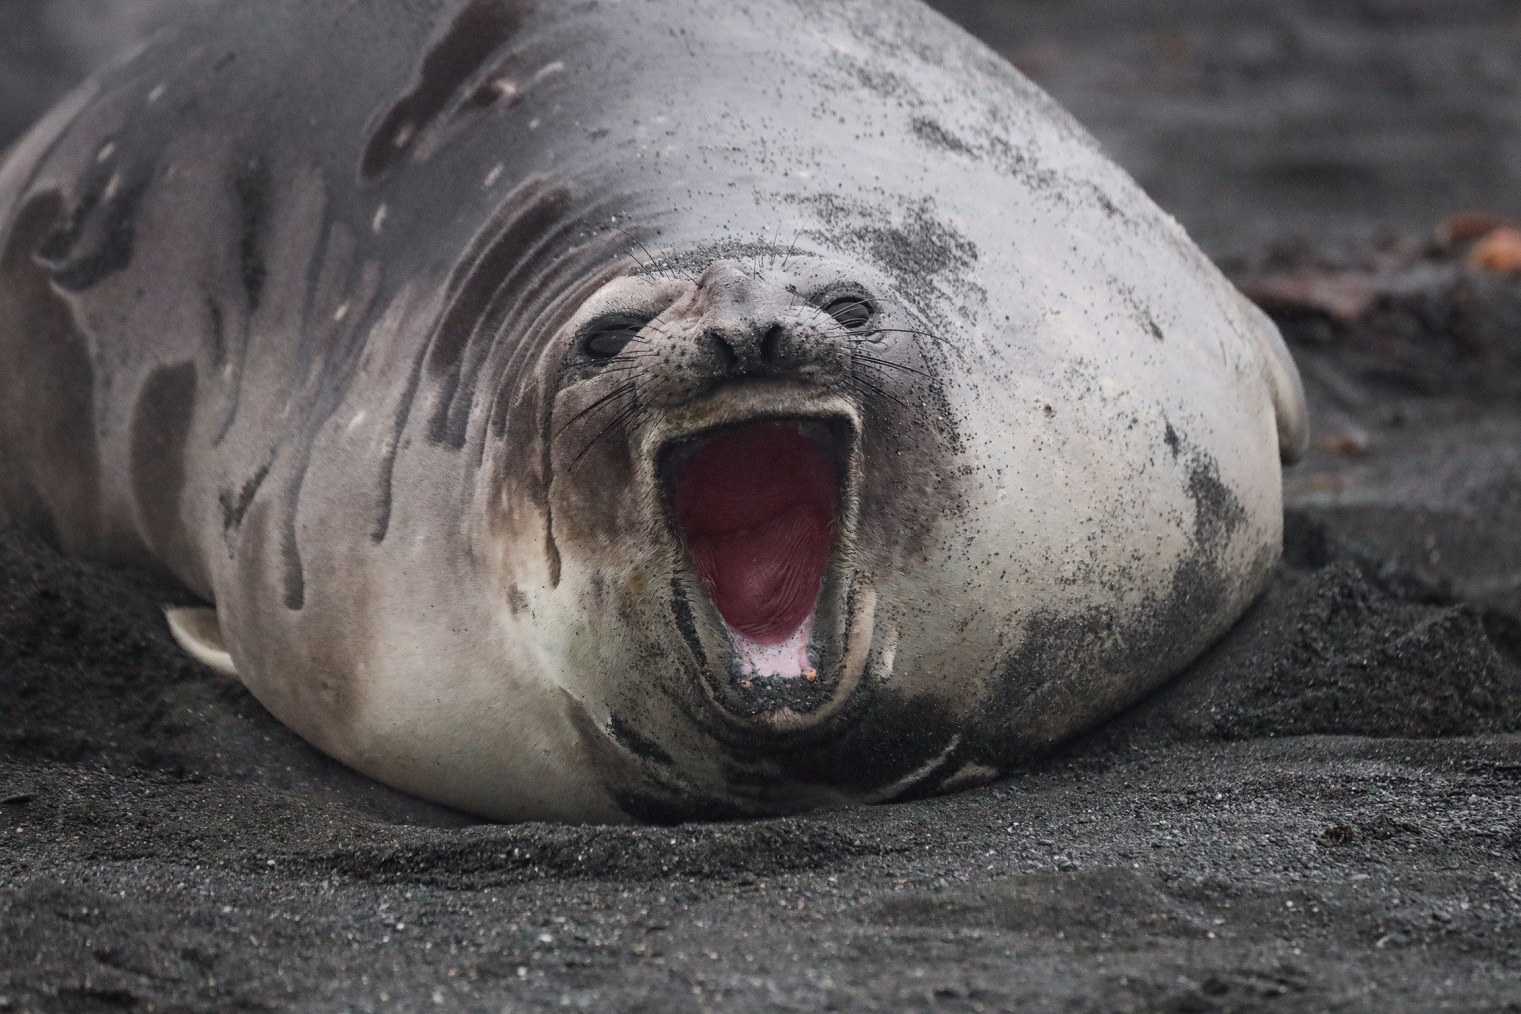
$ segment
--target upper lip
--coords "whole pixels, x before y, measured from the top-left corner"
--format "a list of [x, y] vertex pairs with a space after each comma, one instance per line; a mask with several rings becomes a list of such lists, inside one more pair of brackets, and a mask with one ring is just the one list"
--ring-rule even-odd
[[675, 481], [692, 454], [707, 441], [726, 432], [761, 423], [774, 422], [799, 424], [807, 435], [831, 454], [836, 471], [836, 480], [843, 495], [847, 488], [847, 474], [850, 464], [852, 437], [842, 434], [839, 430], [852, 428], [850, 420], [834, 415], [799, 415], [783, 413], [730, 421], [668, 439], [662, 444], [658, 457], [658, 476], [663, 505], [670, 516]]

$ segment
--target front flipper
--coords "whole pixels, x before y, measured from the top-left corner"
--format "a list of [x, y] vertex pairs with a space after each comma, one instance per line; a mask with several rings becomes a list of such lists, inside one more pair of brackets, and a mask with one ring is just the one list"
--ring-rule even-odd
[[1253, 303], [1241, 297], [1255, 327], [1255, 336], [1266, 358], [1278, 428], [1280, 456], [1284, 464], [1293, 464], [1302, 459], [1309, 448], [1310, 423], [1303, 385], [1296, 365], [1276, 325], [1268, 315]]
[[210, 608], [165, 608], [165, 615], [172, 635], [181, 648], [194, 659], [224, 676], [237, 678], [236, 668], [226, 648], [216, 611]]

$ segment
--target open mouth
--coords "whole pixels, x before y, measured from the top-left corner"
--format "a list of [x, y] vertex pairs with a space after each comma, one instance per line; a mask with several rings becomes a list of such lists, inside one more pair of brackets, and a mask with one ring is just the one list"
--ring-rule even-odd
[[723, 428], [673, 446], [665, 460], [666, 491], [672, 520], [687, 549], [694, 570], [729, 635], [735, 654], [729, 670], [739, 680], [817, 681], [818, 657], [813, 642], [816, 615], [834, 547], [841, 512], [845, 438], [837, 431], [845, 426], [826, 420], [764, 420]]

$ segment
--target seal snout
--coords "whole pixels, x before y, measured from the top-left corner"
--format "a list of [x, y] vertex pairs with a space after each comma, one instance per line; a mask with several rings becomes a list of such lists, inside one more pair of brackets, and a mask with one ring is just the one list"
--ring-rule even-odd
[[784, 374], [796, 369], [807, 360], [792, 329], [781, 323], [771, 323], [765, 326], [742, 329], [709, 328], [704, 337], [712, 350], [714, 375], [718, 377], [735, 378], [751, 375]]

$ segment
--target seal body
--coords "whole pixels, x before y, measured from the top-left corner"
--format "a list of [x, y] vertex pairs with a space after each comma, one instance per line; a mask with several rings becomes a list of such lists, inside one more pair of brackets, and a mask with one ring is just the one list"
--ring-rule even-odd
[[330, 755], [397, 787], [497, 819], [624, 820], [757, 814], [938, 792], [996, 776], [1141, 696], [1194, 658], [1238, 617], [1266, 581], [1281, 545], [1281, 462], [1302, 448], [1306, 423], [1297, 377], [1274, 328], [1046, 95], [967, 35], [913, 0], [627, 0], [620, 2], [266, 0], [222, 3], [90, 81], [10, 153], [0, 180], [0, 505], [76, 554], [167, 571], [214, 605], [228, 664], [272, 712]]

